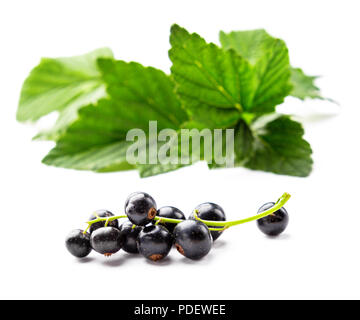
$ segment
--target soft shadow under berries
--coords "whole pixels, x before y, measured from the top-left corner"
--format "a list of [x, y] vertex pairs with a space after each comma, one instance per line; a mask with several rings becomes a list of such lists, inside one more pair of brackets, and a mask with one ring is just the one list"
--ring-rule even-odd
[[[180, 209], [171, 206], [161, 207], [158, 211], [155, 199], [145, 192], [135, 192], [128, 197], [125, 203], [125, 215], [115, 215], [107, 210], [98, 210], [93, 213], [87, 223], [87, 228], [83, 230], [77, 229], [70, 232], [65, 240], [66, 247], [71, 254], [86, 263], [94, 258], [87, 258], [91, 251], [95, 251], [105, 257], [101, 264], [114, 267], [120, 266], [127, 260], [144, 256], [149, 264], [168, 265], [171, 261], [168, 255], [173, 247], [183, 256], [186, 263], [194, 263], [205, 258], [204, 262], [209, 262], [213, 257], [209, 254], [212, 248], [220, 249], [226, 245], [224, 240], [216, 241], [225, 231], [231, 227], [257, 220], [257, 225], [261, 231], [273, 239], [278, 236], [286, 229], [289, 219], [288, 213], [283, 206], [290, 198], [290, 194], [284, 193], [277, 202], [267, 202], [258, 210], [258, 214], [244, 219], [227, 221], [225, 211], [217, 204], [209, 202], [198, 205], [191, 213], [188, 220]], [[112, 256], [122, 249], [128, 254], [114, 257]], [[119, 219], [128, 219], [120, 224]], [[284, 238], [283, 234], [280, 238]]]

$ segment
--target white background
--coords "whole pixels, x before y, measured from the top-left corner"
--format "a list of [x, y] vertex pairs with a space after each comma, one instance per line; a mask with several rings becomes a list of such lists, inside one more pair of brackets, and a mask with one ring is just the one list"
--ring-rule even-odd
[[[360, 298], [360, 271], [359, 152], [359, 100], [360, 94], [359, 69], [359, 14], [358, 1], [89, 1], [7, 1], [0, 4], [1, 47], [0, 52], [0, 141], [1, 145], [0, 170], [0, 298], [55, 298], [166, 299], [335, 298]], [[169, 29], [172, 23], [177, 23], [217, 44], [218, 31], [264, 28], [272, 34], [285, 40], [289, 48], [292, 64], [301, 67], [309, 74], [322, 75], [318, 82], [325, 95], [338, 101], [341, 106], [319, 101], [301, 102], [290, 97], [279, 109], [296, 115], [303, 123], [314, 151], [314, 170], [309, 178], [296, 178], [246, 170], [241, 168], [210, 171], [202, 164], [152, 178], [140, 179], [137, 172], [99, 174], [48, 167], [40, 163], [53, 143], [32, 142], [31, 138], [45, 122], [34, 126], [17, 123], [15, 117], [19, 93], [23, 80], [42, 56], [55, 57], [81, 54], [106, 45], [113, 49], [117, 58], [136, 61], [168, 71], [171, 64], [167, 56]], [[105, 208], [120, 214], [127, 194], [138, 190], [146, 191], [153, 195], [159, 206], [174, 204], [188, 214], [200, 202], [211, 201], [223, 205], [229, 219], [252, 216], [264, 202], [276, 200], [285, 190], [293, 195], [286, 207], [290, 215], [290, 226], [280, 238], [270, 239], [261, 233], [253, 223], [230, 229], [218, 240], [207, 257], [197, 263], [187, 260], [174, 251], [163, 263], [153, 264], [140, 257], [121, 252], [109, 259], [92, 253], [87, 260], [77, 261], [64, 248], [64, 237], [71, 229], [80, 227], [94, 209]]]

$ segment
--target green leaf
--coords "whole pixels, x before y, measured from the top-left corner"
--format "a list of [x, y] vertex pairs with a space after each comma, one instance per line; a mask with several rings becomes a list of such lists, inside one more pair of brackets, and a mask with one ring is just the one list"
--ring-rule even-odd
[[170, 172], [176, 170], [192, 164], [195, 162], [191, 162], [193, 163], [187, 165], [183, 164], [172, 164], [170, 163], [166, 164], [162, 164], [150, 165], [152, 164], [137, 165], [137, 168], [140, 174], [140, 177], [144, 178], [152, 176]]
[[[142, 177], [168, 172], [201, 161], [207, 161], [210, 168], [229, 166], [231, 160], [235, 158], [235, 166], [242, 166], [252, 169], [296, 176], [306, 176], [312, 171], [311, 147], [303, 138], [303, 127], [288, 116], [274, 113], [276, 108], [289, 93], [301, 99], [309, 97], [323, 99], [314, 83], [316, 77], [306, 76], [301, 69], [290, 68], [287, 46], [282, 40], [273, 38], [263, 30], [241, 32], [221, 33], [220, 38], [223, 48], [207, 42], [197, 34], [192, 34], [175, 24], [171, 30], [169, 56], [172, 62], [170, 77], [159, 70], [132, 62], [115, 61], [109, 49], [100, 49], [87, 55], [69, 58], [45, 59], [33, 70], [23, 85], [17, 116], [19, 121], [34, 121], [54, 111], [60, 114], [53, 128], [40, 133], [36, 138], [56, 140], [56, 145], [43, 160], [45, 164], [74, 169], [107, 172], [137, 169]], [[146, 153], [147, 163], [143, 164], [129, 162], [128, 152], [134, 141], [125, 141], [129, 130], [137, 128], [148, 134], [150, 121], [156, 121], [158, 134], [170, 130], [170, 140], [155, 141], [144, 140], [137, 151]], [[183, 129], [204, 130], [221, 129], [224, 135], [213, 134], [223, 148], [219, 148], [212, 143], [212, 149], [203, 147], [210, 142], [206, 137], [193, 137], [191, 131], [184, 134], [189, 140], [189, 150], [182, 144], [183, 140], [173, 139], [183, 133]], [[170, 154], [189, 158], [187, 162], [150, 162], [151, 148], [155, 148], [166, 160]], [[228, 142], [235, 147], [233, 152], [224, 159], [224, 146]], [[234, 128], [235, 134], [234, 142], [224, 132]]]
[[[284, 69], [286, 64], [290, 69], [291, 74], [290, 81], [292, 89], [288, 94], [302, 100], [306, 98], [320, 99], [324, 99], [321, 95], [319, 88], [315, 86], [314, 81], [318, 78], [314, 76], [307, 76], [300, 68], [290, 68], [288, 61], [288, 57], [282, 56], [281, 60], [279, 54], [280, 53], [284, 53], [288, 51], [284, 42], [271, 36], [264, 29], [257, 29], [259, 30], [245, 31], [235, 31], [228, 33], [220, 32], [220, 41], [224, 49], [234, 49], [237, 53], [245, 58], [253, 65], [258, 66], [263, 64], [267, 65], [270, 58], [275, 57], [274, 63], [281, 63]], [[289, 88], [289, 83], [287, 86], [287, 91]], [[267, 70], [266, 67], [262, 70]]]
[[[311, 148], [308, 142], [303, 139], [304, 131], [300, 123], [291, 120], [289, 116], [274, 114], [269, 114], [261, 117], [254, 121], [250, 127], [254, 141], [253, 142], [253, 150], [249, 159], [245, 162], [245, 166], [251, 169], [267, 171], [280, 174], [304, 177], [309, 175], [312, 169]], [[250, 139], [244, 138], [248, 141]]]
[[[294, 121], [288, 116], [275, 113], [260, 116], [250, 125], [244, 121], [240, 121], [235, 130], [234, 150], [235, 156], [235, 166], [243, 166], [255, 170], [261, 170], [285, 175], [305, 177], [309, 175], [312, 169], [311, 148], [308, 142], [303, 139], [304, 131], [300, 123]], [[218, 168], [223, 168], [224, 165], [209, 165], [209, 169]]]
[[[134, 167], [126, 161], [126, 153], [129, 143], [123, 140], [119, 142], [114, 142], [109, 144], [97, 145], [85, 147], [84, 144], [80, 149], [73, 148], [72, 152], [70, 152], [69, 147], [70, 141], [62, 140], [54, 149], [50, 151], [48, 155], [43, 159], [43, 163], [58, 167], [81, 170], [89, 170], [102, 172], [119, 171], [135, 169]], [[71, 133], [66, 136], [70, 138], [73, 133]], [[61, 143], [67, 144], [64, 147]]]
[[68, 104], [66, 108], [59, 112], [58, 118], [53, 126], [38, 133], [33, 139], [36, 140], [50, 140], [57, 141], [59, 138], [65, 131], [69, 125], [77, 119], [78, 115], [78, 110], [92, 102], [95, 105], [99, 99], [107, 96], [104, 84], [98, 88], [94, 88], [93, 92], [89, 92], [88, 94], [78, 98], [73, 102]]
[[78, 109], [88, 104], [93, 103], [106, 96], [106, 92], [104, 83], [97, 65], [97, 59], [101, 57], [113, 57], [111, 50], [106, 48], [102, 48], [81, 56], [51, 59], [49, 58], [43, 58], [38, 66], [33, 69], [23, 85], [21, 92], [17, 116], [17, 121], [36, 121], [41, 117], [55, 111], [60, 112], [60, 116], [54, 128], [47, 132], [42, 133], [36, 138], [56, 138], [59, 132], [65, 128], [70, 123], [76, 119]]
[[124, 106], [123, 111], [128, 119], [132, 119], [132, 128], [141, 128], [145, 121], [147, 127], [148, 121], [157, 120], [159, 128], [172, 128], [177, 129], [184, 121], [188, 120], [186, 112], [182, 108], [179, 100], [174, 91], [174, 84], [166, 74], [160, 70], [150, 67], [145, 67], [138, 63], [133, 62], [129, 63], [107, 59], [99, 59], [99, 66], [102, 71], [104, 80], [107, 85], [107, 91], [112, 100]]
[[240, 121], [237, 125], [235, 129], [234, 145], [235, 157], [235, 165], [240, 166], [244, 165], [244, 164], [254, 153], [254, 143], [255, 137], [254, 137], [250, 127], [246, 123], [245, 121]]
[[[193, 143], [192, 129], [196, 131], [196, 132], [200, 132], [201, 130], [194, 128], [190, 128], [187, 130], [177, 130], [170, 138], [163, 142], [158, 141], [156, 148], [160, 159], [160, 153], [162, 148], [167, 147], [167, 154], [174, 153], [176, 162], [174, 163], [169, 162], [167, 163], [146, 164], [138, 165], [137, 168], [139, 171], [141, 177], [147, 177], [164, 173], [179, 169], [193, 164], [199, 161], [204, 160], [204, 142], [201, 138], [198, 145]], [[181, 148], [184, 146], [182, 144], [185, 140], [188, 141], [188, 148]]]
[[314, 83], [318, 77], [314, 76], [309, 76], [305, 75], [301, 68], [291, 68], [291, 81], [293, 85], [293, 88], [290, 95], [303, 100], [307, 98], [315, 99], [319, 99], [323, 100], [324, 99], [321, 95], [320, 90]]
[[256, 88], [256, 92], [253, 104], [263, 106], [264, 110], [274, 111], [273, 107], [283, 102], [284, 98], [288, 95], [292, 87], [290, 83], [290, 67], [288, 50], [284, 41], [272, 37], [264, 30], [259, 30], [225, 33], [220, 31], [220, 41], [224, 49], [229, 50], [235, 50], [241, 56], [247, 60], [255, 69], [257, 81]]
[[[141, 177], [147, 177], [156, 175], [176, 170], [191, 164], [195, 162], [190, 162], [187, 164], [175, 163], [167, 162], [169, 163], [143, 164], [138, 164], [137, 167]], [[167, 141], [161, 142], [157, 141], [155, 146], [152, 144], [147, 144], [147, 148], [151, 147], [155, 147], [159, 155], [160, 149], [164, 147], [167, 143], [168, 149], [168, 153], [172, 152], [179, 157], [180, 154], [181, 146], [179, 138], [180, 134], [180, 130], [177, 130], [175, 134], [172, 138], [176, 139], [167, 139]]]
[[251, 65], [255, 65], [264, 60], [268, 61], [271, 59], [273, 47], [277, 47], [283, 50], [285, 45], [283, 41], [276, 39], [272, 37], [263, 29], [256, 29], [258, 30], [240, 31], [234, 31], [227, 33], [220, 31], [219, 36], [220, 42], [222, 46], [225, 50], [233, 49], [240, 55], [250, 62]]
[[192, 121], [199, 123], [206, 122], [206, 127], [213, 128], [227, 126], [236, 123], [240, 116], [240, 112], [251, 108], [255, 81], [250, 65], [233, 51], [225, 51], [212, 44], [208, 44], [198, 34], [190, 34], [184, 29], [175, 24], [171, 29], [170, 41], [172, 46], [169, 55], [172, 62], [171, 72], [177, 85], [177, 91], [190, 115]]
[[78, 119], [70, 125], [63, 136], [59, 138], [56, 145], [43, 160], [44, 163], [56, 166], [85, 170], [95, 170], [112, 165], [116, 162], [124, 162], [124, 151], [126, 152], [126, 144], [123, 143], [126, 135], [126, 121], [121, 117], [111, 116], [119, 107], [111, 100], [103, 99], [99, 101], [97, 106], [91, 105], [84, 107], [80, 109]]
[[46, 164], [69, 168], [100, 171], [109, 171], [130, 169], [135, 167], [126, 162], [126, 151], [131, 143], [125, 140], [128, 130], [138, 128], [148, 132], [149, 120], [156, 120], [158, 129], [169, 128], [177, 129], [181, 123], [187, 120], [186, 114], [182, 109], [179, 101], [174, 93], [174, 85], [170, 78], [161, 71], [153, 68], [146, 68], [136, 63], [127, 63], [110, 59], [100, 59], [99, 65], [108, 88], [109, 98], [100, 100], [96, 106], [90, 105], [79, 110], [79, 118], [69, 126], [65, 133], [58, 141], [55, 147], [42, 161]]

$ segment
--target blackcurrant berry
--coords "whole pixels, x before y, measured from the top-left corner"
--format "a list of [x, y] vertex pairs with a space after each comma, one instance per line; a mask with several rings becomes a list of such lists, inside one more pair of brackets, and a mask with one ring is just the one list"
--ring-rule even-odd
[[[176, 208], [171, 206], [167, 206], [160, 208], [157, 212], [157, 216], [160, 217], [175, 219], [179, 219], [186, 220], [186, 218], [183, 212]], [[173, 231], [176, 226], [176, 224], [174, 223], [169, 223], [163, 222], [165, 223], [160, 222], [159, 224], [165, 226], [168, 230], [169, 232], [173, 233]], [[155, 223], [154, 220], [153, 223]]]
[[141, 254], [145, 257], [153, 261], [157, 261], [162, 259], [166, 257], [170, 251], [173, 243], [173, 238], [171, 234], [165, 227], [158, 225], [149, 225], [144, 228], [140, 233], [137, 240], [138, 244], [138, 249]]
[[82, 230], [77, 229], [70, 232], [66, 238], [65, 242], [66, 246], [66, 247], [70, 253], [76, 257], [81, 258], [86, 257], [91, 251], [90, 239], [90, 235], [87, 233], [84, 234]]
[[148, 194], [143, 192], [137, 192], [131, 194], [127, 199], [125, 205], [125, 212], [129, 219], [133, 224], [138, 225], [144, 226], [153, 220], [157, 213], [156, 208], [156, 203], [154, 199]]
[[137, 239], [140, 232], [142, 231], [143, 227], [133, 225], [130, 221], [126, 221], [120, 225], [119, 229], [122, 234], [123, 234], [124, 238], [124, 243], [122, 249], [127, 252], [130, 253], [135, 253], [133, 254], [139, 253], [137, 246]]
[[[257, 220], [257, 224], [260, 230], [265, 234], [271, 236], [277, 236], [285, 230], [287, 226], [289, 221], [289, 217], [286, 209], [283, 207], [271, 214], [263, 218]], [[273, 202], [269, 202], [260, 207], [257, 213], [261, 213], [269, 209], [276, 204]]]
[[200, 259], [209, 253], [212, 243], [212, 238], [209, 230], [207, 226], [203, 223], [199, 221], [195, 220], [186, 220], [178, 224], [177, 225], [174, 230], [175, 244], [176, 247], [179, 252], [186, 257], [191, 259], [196, 260]]
[[91, 235], [90, 240], [92, 248], [97, 252], [106, 256], [110, 256], [118, 251], [122, 248], [124, 241], [124, 237], [120, 230], [116, 228], [112, 227], [103, 227], [94, 231]]
[[[97, 217], [104, 218], [111, 217], [115, 215], [111, 212], [107, 210], [97, 210], [90, 216], [89, 221], [97, 219]], [[90, 226], [90, 234], [94, 231], [105, 226], [105, 221], [100, 221], [95, 223]], [[109, 221], [108, 226], [118, 228], [118, 220], [112, 220], [114, 221]]]
[[[194, 211], [197, 210], [197, 214], [199, 218], [203, 220], [218, 221], [225, 221], [226, 219], [225, 213], [223, 209], [218, 205], [213, 203], [207, 202], [208, 203], [203, 203], [196, 207]], [[222, 233], [223, 232], [214, 231], [210, 231], [213, 239], [215, 241]], [[192, 213], [189, 217], [189, 219], [195, 220], [194, 213]], [[213, 227], [211, 228], [215, 228], [217, 227]]]

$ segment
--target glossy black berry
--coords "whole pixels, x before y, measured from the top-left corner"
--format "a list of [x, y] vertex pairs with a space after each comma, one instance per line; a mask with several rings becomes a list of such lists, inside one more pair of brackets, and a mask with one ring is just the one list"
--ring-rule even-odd
[[[199, 218], [203, 220], [218, 221], [225, 221], [226, 219], [225, 213], [223, 209], [218, 205], [213, 203], [207, 202], [208, 203], [203, 203], [198, 206], [194, 209], [198, 211], [198, 213], [197, 214]], [[214, 231], [210, 231], [211, 234], [214, 241], [222, 234], [222, 232]], [[189, 219], [195, 220], [194, 213], [192, 213], [189, 217]], [[211, 228], [215, 228], [217, 227], [213, 227]]]
[[[183, 212], [176, 208], [171, 206], [167, 206], [160, 208], [157, 212], [157, 216], [167, 218], [175, 219], [179, 219], [186, 220], [186, 218]], [[167, 228], [169, 232], [173, 233], [173, 231], [176, 226], [176, 224], [174, 223], [159, 223]], [[153, 223], [155, 223], [154, 220]]]
[[157, 261], [162, 259], [166, 257], [170, 251], [173, 243], [173, 238], [171, 234], [165, 227], [158, 225], [149, 225], [144, 228], [140, 233], [137, 240], [138, 244], [138, 249], [141, 254], [148, 259], [153, 261]]
[[[89, 217], [89, 221], [97, 219], [97, 216], [101, 218], [105, 218], [109, 217], [114, 216], [114, 214], [107, 210], [97, 210]], [[91, 225], [90, 230], [90, 234], [94, 231], [105, 226], [105, 221], [100, 221]], [[118, 228], [118, 220], [114, 220], [109, 222], [107, 226]]]
[[139, 233], [142, 231], [143, 227], [141, 226], [136, 226], [132, 223], [130, 221], [126, 221], [120, 225], [119, 229], [120, 231], [123, 235], [124, 239], [124, 243], [122, 249], [127, 252], [130, 253], [134, 253], [134, 254], [138, 253], [137, 240]]
[[[289, 217], [286, 210], [283, 206], [282, 208], [267, 216], [258, 220], [257, 219], [257, 224], [260, 230], [265, 234], [271, 236], [277, 236], [285, 230], [287, 226], [289, 221]], [[258, 213], [264, 212], [274, 206], [275, 202], [270, 202], [263, 205], [258, 211]]]
[[66, 247], [70, 253], [76, 257], [81, 258], [86, 257], [91, 251], [90, 239], [90, 235], [87, 233], [84, 234], [82, 230], [77, 229], [70, 232], [66, 238], [65, 242], [66, 246]]
[[122, 234], [119, 229], [112, 227], [105, 227], [95, 230], [91, 235], [90, 240], [92, 248], [97, 252], [106, 256], [109, 256], [118, 251], [122, 248], [124, 242], [124, 238]]
[[148, 194], [143, 192], [137, 192], [131, 194], [127, 199], [125, 205], [125, 212], [131, 222], [136, 225], [143, 226], [151, 222], [156, 215], [157, 211], [156, 210], [156, 203], [154, 199]]
[[196, 260], [200, 259], [209, 253], [212, 243], [212, 238], [207, 226], [203, 223], [199, 221], [195, 220], [186, 220], [178, 224], [177, 225], [174, 230], [175, 244], [176, 247], [179, 252], [186, 257], [191, 259]]

